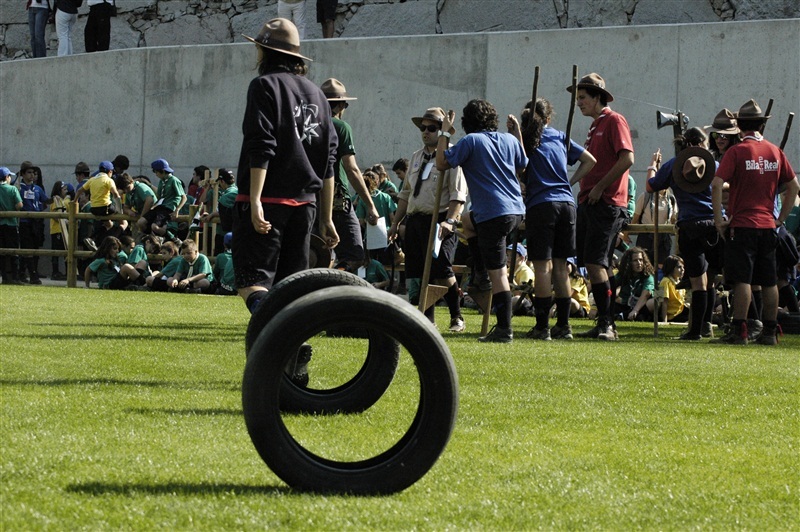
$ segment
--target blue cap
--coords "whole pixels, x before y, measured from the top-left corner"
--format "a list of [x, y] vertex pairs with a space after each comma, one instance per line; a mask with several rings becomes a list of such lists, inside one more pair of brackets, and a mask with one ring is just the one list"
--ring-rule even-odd
[[231, 246], [232, 240], [233, 235], [232, 232], [227, 232], [224, 236], [224, 241], [223, 239], [224, 246], [229, 247]]
[[175, 171], [170, 167], [168, 162], [164, 159], [157, 159], [151, 163], [151, 167], [153, 171], [161, 171], [171, 173]]
[[99, 165], [99, 170], [103, 172], [110, 172], [114, 170], [114, 166], [112, 162], [108, 161], [102, 161]]
[[[520, 243], [518, 243], [517, 246], [517, 253], [518, 255], [523, 257], [527, 257], [527, 252], [525, 247]], [[506, 248], [509, 250], [513, 250], [513, 245], [510, 245]]]
[[577, 266], [577, 261], [576, 257], [569, 257], [565, 260], [575, 266]]
[[0, 179], [4, 179], [10, 176], [13, 177], [17, 175], [12, 172], [6, 167], [0, 167]]
[[74, 195], [75, 190], [74, 186], [70, 183], [64, 183], [63, 186], [66, 187], [69, 193], [73, 193]]

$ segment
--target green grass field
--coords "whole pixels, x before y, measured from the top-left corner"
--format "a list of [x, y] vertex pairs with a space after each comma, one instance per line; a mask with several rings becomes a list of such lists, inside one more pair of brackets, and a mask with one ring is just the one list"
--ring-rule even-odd
[[[202, 530], [287, 528], [316, 530], [477, 529], [508, 530], [547, 529], [716, 529], [797, 530], [800, 526], [800, 401], [800, 336], [783, 336], [778, 347], [734, 347], [670, 341], [681, 329], [664, 327], [656, 340], [649, 324], [621, 324], [618, 344], [583, 340], [543, 343], [518, 338], [511, 346], [485, 345], [476, 341], [481, 316], [467, 313], [468, 334], [444, 334], [455, 360], [460, 383], [459, 412], [453, 436], [439, 461], [420, 481], [400, 494], [380, 497], [323, 496], [293, 492], [264, 465], [250, 441], [242, 417], [241, 394], [245, 330], [249, 316], [239, 298], [40, 287], [0, 287], [0, 390], [2, 394], [2, 446], [0, 454], [1, 530], [196, 529]], [[310, 448], [337, 458], [357, 457], [389, 445], [408, 422], [415, 395], [413, 364], [405, 353], [386, 398], [362, 416], [287, 416], [287, 423]], [[342, 358], [342, 368], [364, 341], [313, 339]], [[514, 318], [519, 337], [533, 324], [532, 318]], [[311, 372], [336, 362], [314, 358]], [[437, 310], [441, 329], [445, 329], [446, 309]], [[574, 329], [585, 330], [591, 322], [579, 319]]]

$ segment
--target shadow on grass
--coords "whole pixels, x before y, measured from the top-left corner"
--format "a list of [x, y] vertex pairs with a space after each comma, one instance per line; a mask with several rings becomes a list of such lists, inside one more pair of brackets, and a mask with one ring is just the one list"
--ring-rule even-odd
[[36, 380], [10, 379], [0, 379], [0, 386], [50, 386], [54, 387], [65, 386], [95, 386], [99, 385], [162, 388], [193, 389], [200, 389], [205, 390], [214, 389], [230, 391], [237, 391], [241, 390], [241, 383], [234, 381], [212, 381], [206, 382], [182, 381], [159, 381], [89, 378], [87, 379], [58, 379]]
[[144, 415], [152, 415], [163, 414], [168, 415], [191, 416], [201, 415], [204, 416], [216, 416], [223, 415], [240, 417], [244, 415], [242, 409], [177, 409], [157, 408], [153, 409], [145, 408], [131, 408], [124, 411], [130, 413]]
[[270, 485], [264, 486], [233, 484], [191, 483], [170, 482], [162, 484], [152, 483], [139, 483], [121, 484], [97, 482], [88, 482], [77, 484], [71, 484], [66, 487], [67, 492], [93, 496], [112, 495], [118, 495], [133, 496], [142, 494], [153, 495], [168, 495], [195, 496], [225, 494], [246, 495], [264, 495], [282, 496], [296, 492], [285, 486], [281, 485]]
[[185, 326], [180, 329], [176, 329], [172, 332], [166, 332], [159, 334], [152, 332], [143, 332], [139, 334], [130, 334], [124, 331], [116, 334], [106, 331], [99, 333], [60, 333], [45, 332], [38, 334], [28, 334], [8, 333], [0, 334], [1, 337], [21, 339], [35, 341], [51, 341], [55, 340], [66, 341], [126, 340], [159, 341], [191, 340], [209, 342], [240, 342], [244, 345], [245, 331], [227, 332], [217, 332], [213, 330], [196, 328], [189, 329]]

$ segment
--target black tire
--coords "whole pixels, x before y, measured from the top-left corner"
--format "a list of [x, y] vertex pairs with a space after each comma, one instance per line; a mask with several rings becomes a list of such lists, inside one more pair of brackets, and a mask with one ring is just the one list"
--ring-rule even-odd
[[[432, 324], [412, 306], [385, 292], [356, 287], [335, 287], [318, 291], [293, 303], [267, 324], [252, 347], [243, 376], [243, 410], [248, 432], [260, 456], [276, 475], [294, 489], [323, 493], [386, 494], [401, 491], [420, 479], [432, 467], [447, 445], [454, 425], [458, 402], [458, 384], [453, 359], [445, 342]], [[413, 359], [419, 378], [420, 392], [419, 403], [413, 420], [404, 435], [386, 451], [368, 459], [350, 462], [340, 462], [317, 456], [303, 447], [291, 434], [284, 423], [281, 414], [283, 386], [278, 392], [287, 358], [306, 340], [329, 326], [355, 322], [371, 329], [390, 334], [405, 347]]]
[[[281, 407], [284, 412], [303, 413], [355, 413], [364, 411], [378, 401], [394, 378], [399, 356], [399, 346], [395, 340], [383, 334], [374, 333], [369, 335], [369, 347], [362, 367], [350, 380], [334, 388], [326, 389], [313, 389], [313, 380], [310, 387], [299, 387], [286, 376], [281, 384]], [[250, 353], [252, 346], [265, 326], [270, 322], [291, 303], [306, 295], [321, 289], [339, 286], [356, 286], [373, 289], [369, 283], [355, 275], [344, 271], [327, 268], [321, 268], [302, 271], [285, 278], [274, 286], [265, 297], [256, 313], [251, 317], [246, 334], [246, 352]], [[319, 357], [325, 354], [317, 352], [314, 356]], [[320, 310], [316, 310], [311, 314], [316, 315]]]

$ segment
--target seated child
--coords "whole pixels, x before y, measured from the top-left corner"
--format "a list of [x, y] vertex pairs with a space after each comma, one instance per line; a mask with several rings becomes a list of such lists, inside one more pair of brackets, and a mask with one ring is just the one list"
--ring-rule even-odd
[[382, 264], [377, 260], [370, 258], [369, 254], [365, 250], [365, 258], [357, 273], [359, 277], [363, 278], [374, 287], [381, 290], [386, 290], [390, 282], [389, 276]]
[[89, 289], [93, 273], [97, 276], [98, 286], [102, 289], [123, 289], [128, 285], [128, 281], [122, 277], [119, 273], [121, 266], [119, 256], [121, 247], [121, 243], [116, 237], [108, 236], [103, 239], [90, 264], [85, 268], [84, 275], [85, 286]]
[[124, 249], [128, 255], [126, 262], [122, 266], [120, 270], [120, 275], [124, 278], [128, 280], [136, 286], [144, 286], [147, 278], [152, 273], [148, 261], [148, 254], [159, 254], [161, 247], [159, 238], [153, 235], [145, 235], [139, 245], [134, 245], [134, 240], [130, 237], [124, 236], [120, 239]]
[[643, 249], [638, 247], [631, 247], [624, 253], [620, 262], [619, 271], [614, 277], [618, 288], [618, 294], [615, 301], [615, 315], [622, 315], [623, 319], [632, 321], [652, 319], [654, 304], [652, 294], [655, 288], [654, 276], [655, 272], [653, 267]]
[[675, 255], [669, 255], [663, 264], [664, 276], [660, 283], [660, 289], [663, 295], [663, 299], [661, 305], [660, 319], [665, 319], [669, 322], [684, 322], [688, 321], [689, 315], [689, 308], [685, 300], [685, 289], [677, 289], [677, 285], [681, 280], [684, 273], [684, 263], [683, 259]]
[[174, 275], [168, 281], [168, 286], [177, 292], [200, 293], [204, 290], [209, 288], [214, 279], [211, 266], [207, 257], [203, 254], [199, 253], [197, 245], [195, 241], [191, 239], [186, 239], [179, 248], [183, 259]]
[[178, 248], [171, 240], [163, 243], [161, 250], [164, 257], [164, 263], [161, 271], [154, 271], [152, 275], [148, 276], [146, 280], [146, 284], [152, 291], [168, 291], [168, 286], [167, 282], [173, 274], [174, 275], [183, 259], [178, 256]]
[[[214, 280], [211, 284], [210, 290], [205, 293], [212, 293], [219, 294], [219, 292], [226, 267], [231, 261], [232, 254], [231, 250], [232, 236], [232, 232], [229, 232], [224, 235], [223, 241], [224, 251], [216, 256], [212, 272]], [[225, 293], [219, 295], [230, 295], [226, 292], [230, 292], [229, 288], [232, 288], [232, 282], [225, 290], [224, 288]]]

